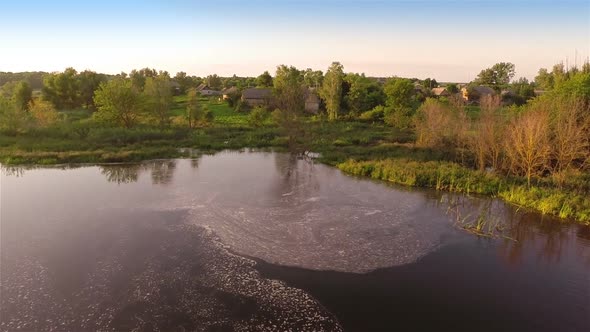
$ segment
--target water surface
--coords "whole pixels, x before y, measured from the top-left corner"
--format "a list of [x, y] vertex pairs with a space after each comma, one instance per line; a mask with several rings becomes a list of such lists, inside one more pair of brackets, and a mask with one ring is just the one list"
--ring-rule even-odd
[[[410, 190], [344, 175], [335, 169], [285, 154], [254, 152], [225, 152], [189, 160], [160, 160], [137, 164], [36, 168], [4, 168], [1, 180], [0, 203], [1, 229], [1, 330], [131, 330], [286, 330], [394, 330], [586, 330], [590, 329], [590, 228], [559, 222], [485, 198], [458, 196], [422, 190]], [[503, 230], [496, 239], [482, 239], [465, 232], [453, 224], [459, 220], [469, 220], [481, 215]]]

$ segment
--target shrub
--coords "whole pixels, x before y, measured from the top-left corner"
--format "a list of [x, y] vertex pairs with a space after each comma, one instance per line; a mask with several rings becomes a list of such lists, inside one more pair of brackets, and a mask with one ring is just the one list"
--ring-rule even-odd
[[360, 120], [375, 121], [379, 121], [383, 120], [386, 108], [384, 106], [380, 105], [378, 106], [377, 106], [371, 110], [362, 113], [359, 117]]
[[250, 113], [248, 118], [248, 122], [251, 126], [256, 127], [262, 127], [269, 116], [269, 113], [266, 108], [265, 108], [261, 106], [256, 106]]

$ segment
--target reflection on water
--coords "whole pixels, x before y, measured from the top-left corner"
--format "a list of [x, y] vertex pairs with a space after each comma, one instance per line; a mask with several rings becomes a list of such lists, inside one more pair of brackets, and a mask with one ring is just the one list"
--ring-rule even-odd
[[101, 174], [110, 182], [114, 182], [120, 184], [135, 182], [138, 180], [139, 172], [142, 168], [140, 164], [128, 164], [124, 165], [113, 165], [99, 166]]
[[[140, 164], [126, 164], [104, 165], [99, 166], [102, 174], [106, 177], [107, 181], [122, 184], [134, 182], [138, 180], [140, 173], [149, 173], [153, 184], [168, 185], [172, 180], [176, 165], [176, 160], [153, 160], [151, 161], [147, 161]], [[198, 162], [191, 161], [191, 167], [198, 167]]]

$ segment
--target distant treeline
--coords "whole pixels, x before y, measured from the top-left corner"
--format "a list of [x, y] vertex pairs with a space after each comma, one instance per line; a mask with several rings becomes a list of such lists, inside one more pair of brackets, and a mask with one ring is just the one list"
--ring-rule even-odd
[[43, 86], [43, 79], [50, 73], [44, 72], [20, 72], [16, 73], [8, 72], [0, 72], [0, 87], [10, 82], [17, 82], [24, 81], [28, 83], [32, 89], [36, 90], [40, 90]]

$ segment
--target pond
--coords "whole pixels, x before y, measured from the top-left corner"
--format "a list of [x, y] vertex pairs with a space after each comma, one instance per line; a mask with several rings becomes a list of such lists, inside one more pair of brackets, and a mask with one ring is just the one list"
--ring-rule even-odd
[[[507, 330], [530, 331], [552, 330], [573, 331], [590, 330], [590, 227], [558, 221], [490, 199], [404, 188], [347, 176], [334, 168], [286, 154], [268, 152], [228, 151], [193, 159], [158, 160], [135, 164], [41, 167], [3, 167], [0, 194], [0, 327], [1, 331], [86, 330], [192, 331], [225, 330], [367, 331], [380, 330]], [[485, 220], [494, 234], [490, 237], [478, 237], [459, 227], [469, 220]]]

